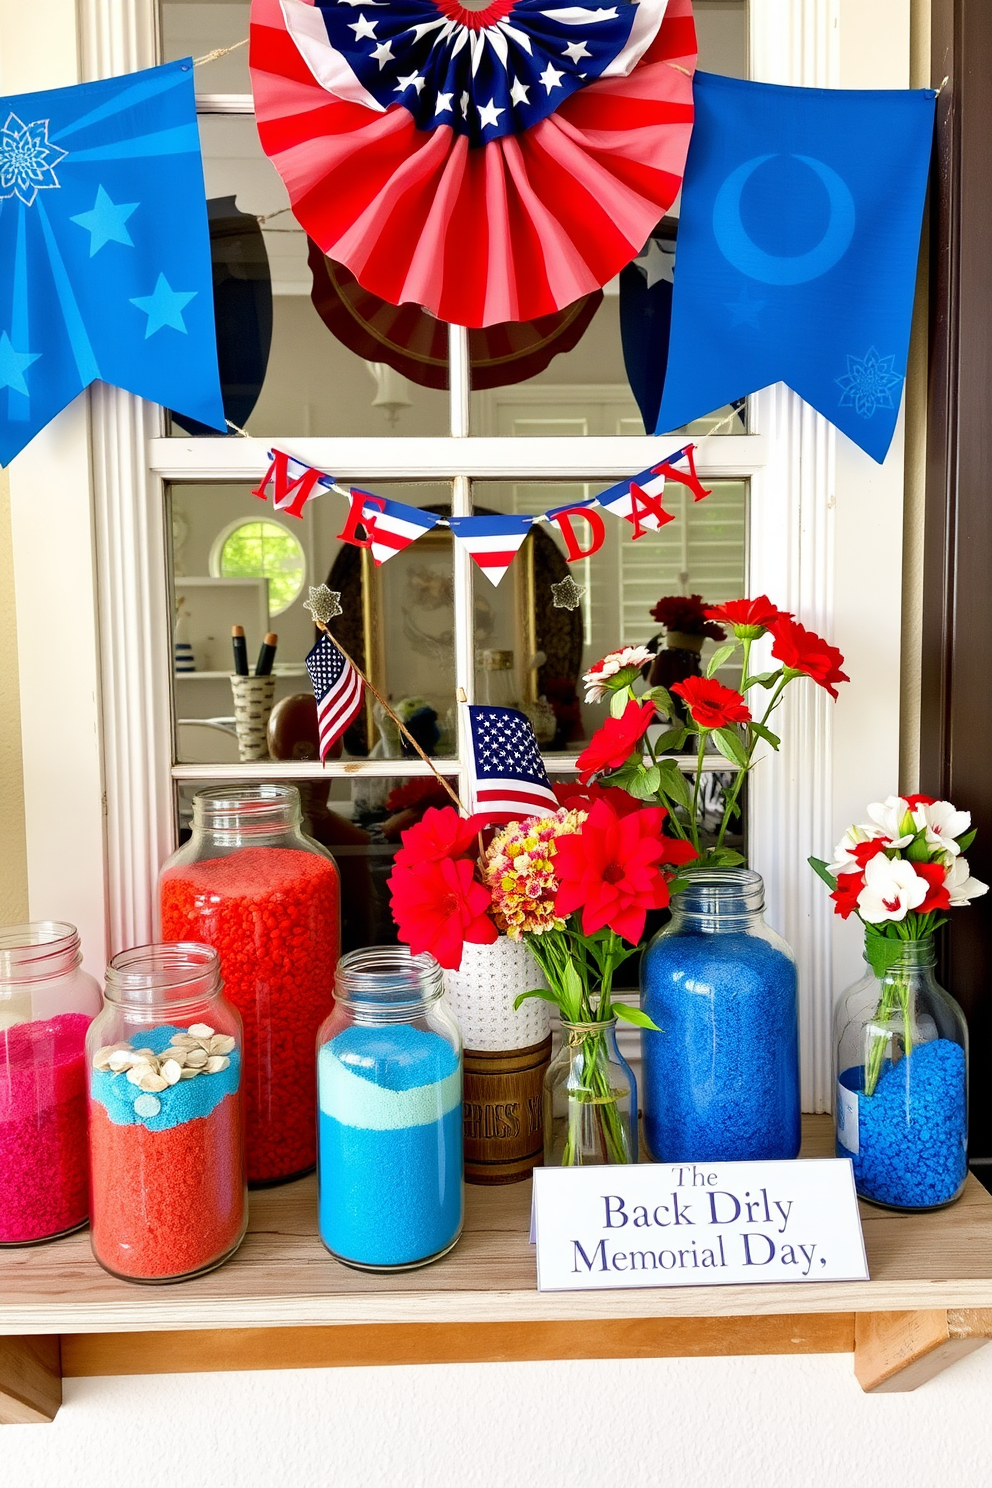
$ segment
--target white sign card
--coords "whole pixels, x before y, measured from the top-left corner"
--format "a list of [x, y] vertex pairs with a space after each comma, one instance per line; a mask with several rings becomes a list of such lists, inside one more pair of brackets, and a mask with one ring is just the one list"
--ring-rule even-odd
[[539, 1291], [853, 1280], [869, 1279], [851, 1162], [846, 1159], [811, 1160], [581, 1167], [541, 1167], [535, 1168], [531, 1238], [536, 1244]]

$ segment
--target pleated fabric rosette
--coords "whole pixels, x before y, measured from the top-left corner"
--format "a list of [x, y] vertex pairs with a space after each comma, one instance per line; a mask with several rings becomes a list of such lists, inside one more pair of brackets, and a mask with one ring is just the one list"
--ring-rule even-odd
[[696, 43], [690, 0], [616, 0], [615, 4], [548, 6], [546, 0], [497, 0], [484, 11], [467, 11], [455, 0], [345, 0], [318, 6], [306, 0], [252, 0], [250, 62], [260, 141], [286, 183], [296, 218], [329, 258], [348, 267], [362, 286], [392, 304], [418, 303], [441, 320], [472, 327], [546, 317], [605, 285], [640, 249], [679, 191], [693, 118], [692, 88]]

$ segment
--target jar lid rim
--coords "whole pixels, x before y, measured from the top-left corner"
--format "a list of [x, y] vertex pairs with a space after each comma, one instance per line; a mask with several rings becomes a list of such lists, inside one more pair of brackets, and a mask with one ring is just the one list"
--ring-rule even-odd
[[108, 964], [106, 978], [107, 996], [112, 1000], [127, 1000], [127, 993], [150, 993], [158, 990], [181, 988], [204, 982], [208, 978], [219, 978], [220, 965], [218, 952], [214, 947], [194, 941], [157, 942], [130, 948], [116, 954]]
[[443, 972], [435, 958], [427, 952], [414, 953], [405, 945], [360, 947], [343, 955], [338, 962], [335, 975], [335, 997], [348, 1005], [376, 1007], [391, 1006], [412, 1006], [433, 1000], [444, 992]]

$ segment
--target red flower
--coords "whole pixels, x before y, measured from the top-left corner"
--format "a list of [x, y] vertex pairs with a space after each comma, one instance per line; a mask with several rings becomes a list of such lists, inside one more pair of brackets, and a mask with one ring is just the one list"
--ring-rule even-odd
[[466, 859], [460, 861], [444, 858], [437, 862], [426, 861], [414, 868], [396, 866], [389, 880], [393, 916], [398, 928], [399, 939], [410, 946], [412, 953], [431, 952], [443, 968], [457, 970], [460, 966], [464, 941], [489, 945], [497, 940], [496, 926], [487, 914], [491, 899], [490, 890], [474, 879], [474, 865]]
[[447, 858], [457, 858], [469, 851], [479, 833], [487, 824], [481, 815], [463, 819], [452, 806], [426, 809], [422, 819], [403, 833], [401, 847], [395, 857], [395, 864], [409, 870], [426, 863], [435, 863]]
[[576, 782], [555, 783], [552, 788], [560, 806], [570, 810], [584, 811], [588, 814], [598, 800], [606, 801], [620, 817], [641, 809], [641, 804], [620, 787], [606, 787], [595, 784], [581, 785]]
[[651, 702], [640, 702], [630, 699], [621, 718], [609, 717], [596, 732], [578, 759], [579, 778], [585, 785], [592, 775], [601, 771], [617, 769], [624, 764], [636, 745], [654, 719], [656, 710]]
[[704, 612], [709, 619], [721, 621], [729, 624], [739, 639], [755, 639], [762, 635], [782, 614], [766, 595], [751, 599], [743, 598], [726, 602], [722, 605], [709, 607]]
[[833, 698], [837, 699], [836, 683], [851, 680], [840, 669], [844, 660], [840, 651], [787, 615], [781, 615], [770, 627], [774, 637], [772, 655], [790, 671], [807, 675], [828, 691]]
[[664, 808], [644, 808], [621, 819], [604, 800], [597, 801], [579, 833], [559, 837], [556, 842], [555, 870], [559, 883], [555, 904], [556, 913], [564, 917], [581, 907], [583, 934], [591, 935], [607, 926], [635, 946], [643, 936], [647, 909], [666, 907], [669, 901], [669, 882], [672, 876], [662, 865], [683, 863], [698, 856], [690, 843], [662, 836]]
[[865, 885], [863, 876], [859, 873], [843, 873], [836, 876], [837, 889], [829, 895], [835, 903], [835, 912], [846, 920], [852, 912], [856, 912], [858, 907], [858, 897]]
[[750, 721], [751, 715], [742, 695], [713, 679], [691, 677], [672, 686], [671, 691], [684, 700], [694, 721], [702, 728], [710, 730], [720, 728], [730, 724]]
[[922, 794], [915, 794], [904, 798], [911, 813], [921, 806], [930, 806], [936, 804], [936, 799]]
[[855, 859], [862, 872], [870, 859], [884, 852], [889, 844], [889, 838], [876, 838], [856, 843], [850, 851], [850, 855]]
[[941, 863], [930, 863], [914, 862], [913, 867], [917, 875], [925, 880], [929, 886], [928, 895], [916, 909], [917, 914], [926, 914], [930, 912], [944, 910], [950, 907], [950, 897], [946, 884], [947, 868]]

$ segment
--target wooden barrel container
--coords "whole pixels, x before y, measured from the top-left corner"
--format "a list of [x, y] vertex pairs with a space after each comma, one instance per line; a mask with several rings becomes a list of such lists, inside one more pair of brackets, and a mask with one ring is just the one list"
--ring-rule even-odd
[[466, 1181], [478, 1184], [502, 1184], [523, 1181], [543, 1158], [542, 1096], [544, 1078], [551, 1058], [551, 1035], [539, 1043], [523, 1049], [494, 1051], [464, 1050], [463, 1132]]

